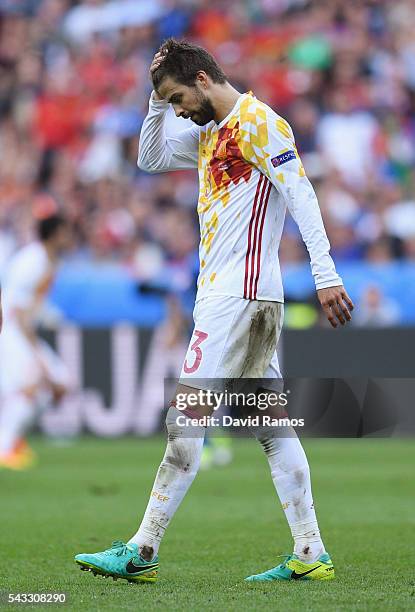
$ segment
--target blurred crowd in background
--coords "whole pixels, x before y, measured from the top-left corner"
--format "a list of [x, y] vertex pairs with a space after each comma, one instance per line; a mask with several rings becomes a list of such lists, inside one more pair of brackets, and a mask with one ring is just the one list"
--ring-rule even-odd
[[[179, 285], [193, 282], [198, 241], [196, 172], [179, 172], [148, 176], [136, 167], [138, 136], [151, 89], [147, 70], [160, 43], [169, 36], [184, 37], [205, 47], [216, 56], [231, 81], [241, 92], [250, 90], [291, 122], [306, 172], [316, 189], [336, 263], [386, 264], [397, 261], [415, 264], [415, 4], [412, 0], [312, 0], [83, 0], [0, 0], [0, 273], [12, 251], [33, 237], [33, 219], [56, 204], [74, 222], [76, 229], [71, 261], [122, 265], [138, 282], [149, 283], [172, 271]], [[370, 323], [374, 312], [379, 325], [399, 323], [402, 317], [397, 296], [385, 296], [375, 283], [359, 296], [361, 324]], [[309, 260], [294, 223], [288, 219], [280, 251], [281, 263], [286, 270]]]

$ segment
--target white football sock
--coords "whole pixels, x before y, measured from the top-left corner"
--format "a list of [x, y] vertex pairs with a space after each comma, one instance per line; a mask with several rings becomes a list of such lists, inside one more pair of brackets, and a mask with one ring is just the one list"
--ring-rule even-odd
[[294, 539], [294, 553], [303, 561], [309, 563], [315, 562], [322, 554], [326, 552], [319, 531], [317, 520], [305, 522], [290, 525], [292, 534]]
[[0, 413], [0, 455], [6, 455], [13, 450], [17, 442], [26, 432], [32, 423], [35, 416], [35, 411], [29, 398], [23, 394], [19, 393], [6, 397], [3, 402]]
[[316, 561], [325, 551], [320, 535], [313, 502], [309, 466], [304, 450], [294, 430], [289, 428], [271, 428], [260, 427], [251, 429], [262, 445], [267, 456], [271, 471], [271, 475], [294, 539], [294, 552], [302, 561], [310, 563]]
[[168, 439], [165, 454], [158, 470], [148, 504], [141, 524], [137, 532], [129, 541], [138, 545], [142, 557], [147, 560], [152, 560], [158, 551], [160, 543], [166, 529], [194, 479], [199, 468], [205, 432], [205, 427], [181, 427], [177, 425], [176, 418], [185, 416], [176, 408], [170, 406], [166, 420]]

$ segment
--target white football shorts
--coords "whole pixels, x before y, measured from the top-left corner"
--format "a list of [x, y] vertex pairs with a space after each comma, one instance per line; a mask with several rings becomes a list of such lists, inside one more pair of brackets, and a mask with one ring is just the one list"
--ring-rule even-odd
[[180, 378], [181, 383], [188, 386], [202, 389], [207, 388], [221, 387], [220, 383], [206, 385], [205, 381], [213, 382], [236, 378], [273, 379], [280, 379], [281, 375], [276, 349], [283, 322], [283, 303], [271, 301], [246, 300], [238, 297], [216, 295], [203, 298], [197, 302], [193, 313], [194, 321], [194, 329], [185, 358]]

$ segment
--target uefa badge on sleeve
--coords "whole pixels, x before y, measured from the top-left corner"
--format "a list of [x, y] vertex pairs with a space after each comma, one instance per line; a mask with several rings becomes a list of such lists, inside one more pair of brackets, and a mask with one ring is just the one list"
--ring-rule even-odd
[[274, 167], [278, 167], [287, 162], [296, 159], [296, 155], [294, 150], [289, 150], [283, 153], [282, 153], [271, 159], [271, 162]]

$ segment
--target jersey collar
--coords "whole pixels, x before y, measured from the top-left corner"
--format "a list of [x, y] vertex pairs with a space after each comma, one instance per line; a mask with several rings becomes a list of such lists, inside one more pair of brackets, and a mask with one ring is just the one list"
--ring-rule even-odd
[[252, 91], [248, 91], [248, 92], [240, 95], [237, 100], [234, 106], [228, 114], [219, 124], [215, 124], [218, 130], [225, 126], [230, 119], [235, 113], [238, 109], [243, 99], [247, 96], [253, 96], [253, 92]]

